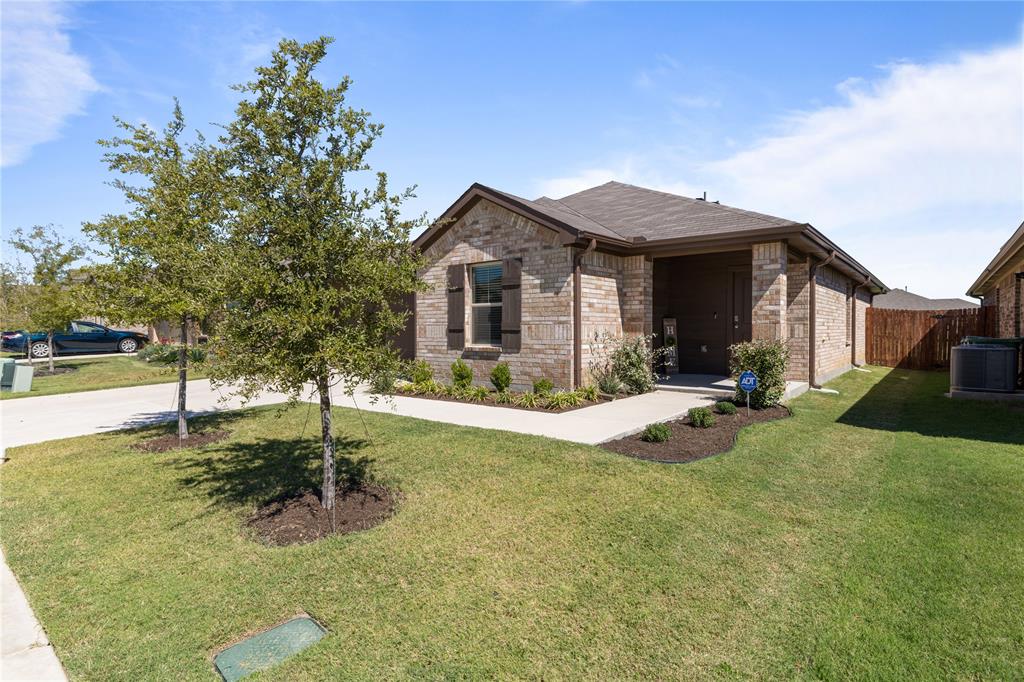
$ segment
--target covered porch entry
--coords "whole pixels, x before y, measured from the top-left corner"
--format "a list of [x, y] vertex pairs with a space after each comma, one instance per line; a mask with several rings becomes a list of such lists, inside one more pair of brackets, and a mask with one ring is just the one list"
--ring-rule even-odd
[[675, 319], [679, 373], [725, 377], [729, 371], [729, 345], [752, 339], [753, 282], [751, 249], [734, 251], [655, 258], [653, 264], [652, 322], [656, 347], [666, 345], [665, 319]]

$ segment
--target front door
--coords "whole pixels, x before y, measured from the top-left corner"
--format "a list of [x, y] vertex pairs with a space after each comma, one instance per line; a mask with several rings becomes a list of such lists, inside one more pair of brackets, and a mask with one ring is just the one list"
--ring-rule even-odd
[[749, 270], [745, 271], [732, 271], [731, 278], [729, 332], [729, 345], [751, 340], [752, 336], [752, 276]]

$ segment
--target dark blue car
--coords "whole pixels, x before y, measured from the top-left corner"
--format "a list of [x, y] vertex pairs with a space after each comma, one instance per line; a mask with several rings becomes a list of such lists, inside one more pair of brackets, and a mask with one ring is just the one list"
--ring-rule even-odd
[[[114, 352], [129, 353], [135, 352], [148, 342], [147, 336], [137, 332], [111, 329], [100, 324], [84, 321], [73, 321], [68, 330], [55, 334], [53, 338], [54, 354], [61, 355]], [[48, 357], [48, 350], [46, 334], [41, 332], [26, 333], [5, 331], [0, 344], [4, 350], [24, 354], [27, 346], [30, 354], [37, 358]]]

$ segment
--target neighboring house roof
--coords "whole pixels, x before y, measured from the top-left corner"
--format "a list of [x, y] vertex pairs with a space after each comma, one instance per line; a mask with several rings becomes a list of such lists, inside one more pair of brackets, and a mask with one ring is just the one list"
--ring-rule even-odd
[[987, 290], [1007, 273], [1012, 265], [1012, 261], [1024, 251], [1024, 221], [1008, 240], [1000, 249], [992, 260], [967, 291], [967, 295], [975, 297], [982, 297]]
[[887, 292], [887, 287], [863, 266], [809, 224], [732, 207], [700, 199], [694, 199], [617, 182], [611, 182], [555, 200], [547, 197], [530, 200], [475, 183], [447, 210], [435, 224], [415, 240], [415, 245], [424, 250], [481, 199], [486, 199], [560, 233], [565, 244], [584, 243], [593, 240], [609, 251], [626, 254], [678, 252], [682, 249], [722, 250], [744, 248], [758, 241], [785, 239], [808, 252], [816, 252], [824, 258], [835, 254], [833, 265], [870, 284], [874, 293]]
[[872, 299], [872, 304], [875, 308], [909, 310], [947, 310], [973, 308], [980, 307], [977, 303], [957, 298], [932, 299], [901, 289], [893, 289], [884, 294], [877, 295]]

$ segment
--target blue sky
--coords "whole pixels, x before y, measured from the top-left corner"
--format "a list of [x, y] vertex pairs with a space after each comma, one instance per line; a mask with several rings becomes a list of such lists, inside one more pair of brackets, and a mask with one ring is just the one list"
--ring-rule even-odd
[[1024, 4], [804, 4], [543, 4], [115, 3], [3, 4], [2, 229], [53, 222], [72, 234], [84, 222], [122, 208], [94, 141], [113, 133], [112, 115], [161, 126], [178, 96], [191, 125], [215, 136], [213, 123], [230, 121], [237, 96], [228, 85], [245, 79], [283, 36], [306, 40], [325, 33], [337, 39], [319, 76], [326, 81], [352, 76], [351, 103], [372, 112], [387, 127], [371, 158], [398, 185], [417, 184], [419, 196], [409, 210], [437, 216], [474, 180], [528, 197], [559, 196], [612, 179], [693, 195], [703, 192], [727, 204], [812, 222], [890, 284], [935, 296], [960, 295], [1024, 217], [1024, 63], [1021, 46]]

